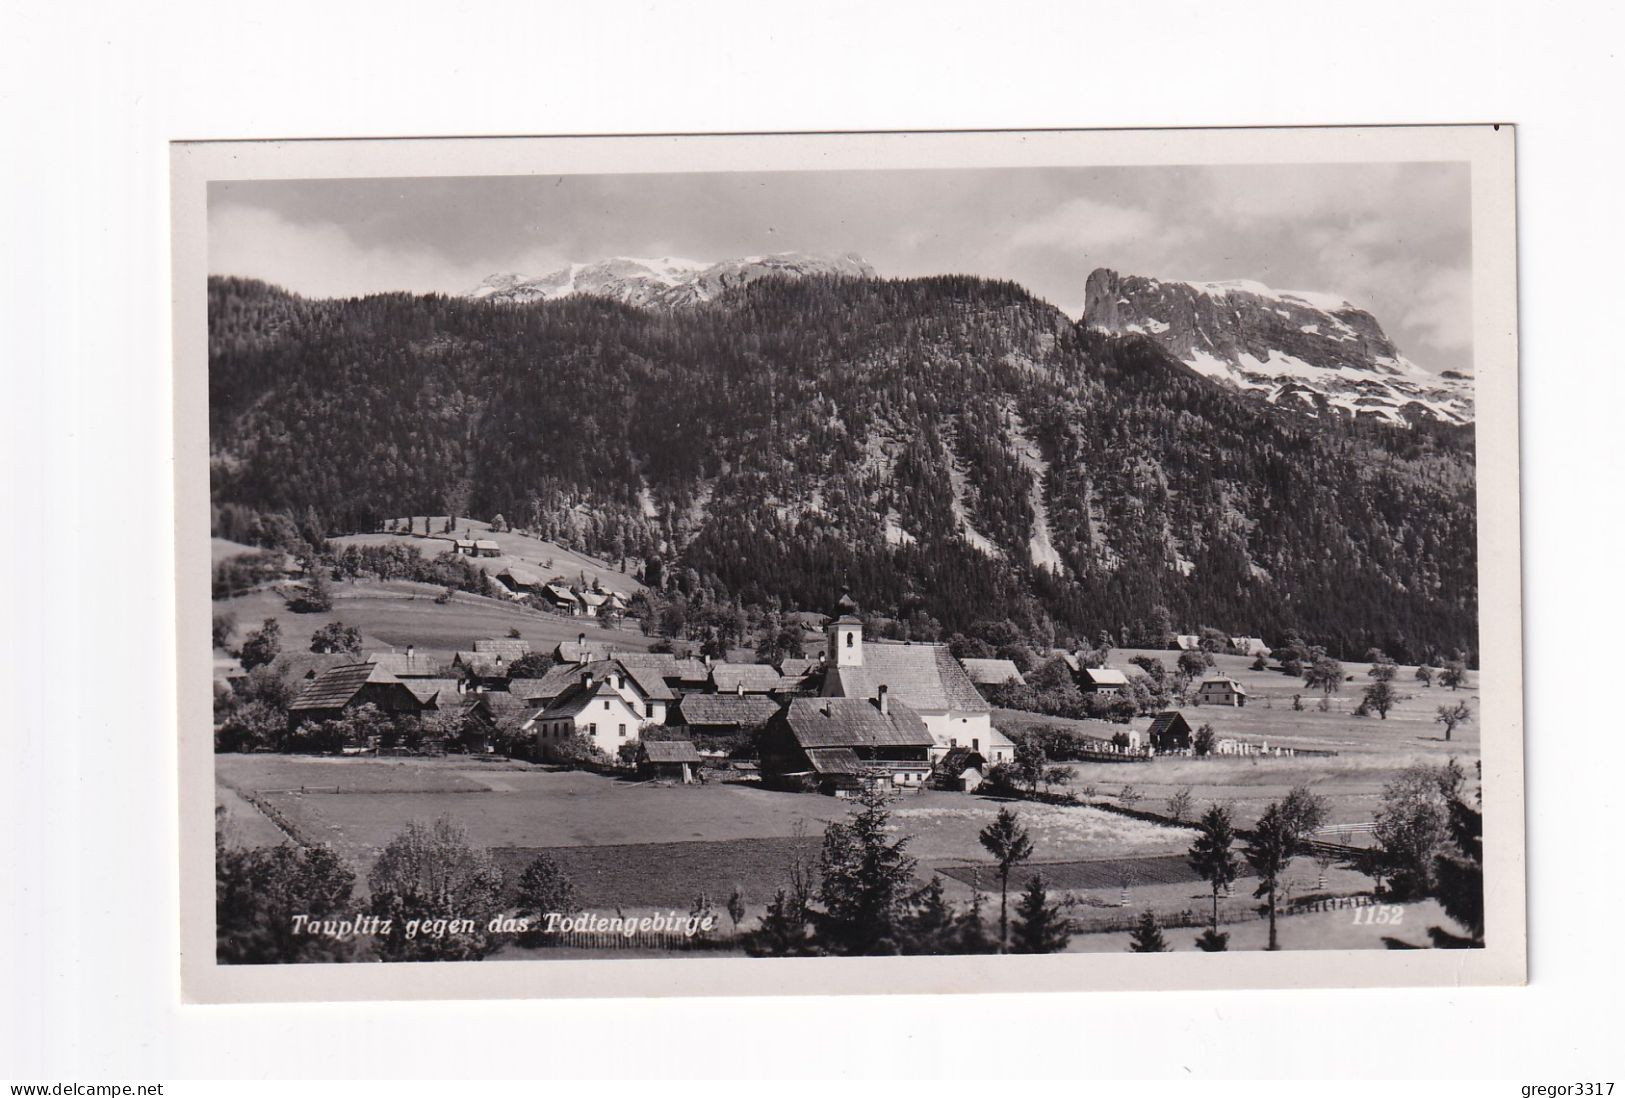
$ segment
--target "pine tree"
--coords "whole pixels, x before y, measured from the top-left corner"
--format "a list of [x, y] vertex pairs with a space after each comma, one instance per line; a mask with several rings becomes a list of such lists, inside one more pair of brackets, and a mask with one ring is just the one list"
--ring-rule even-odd
[[1008, 948], [1008, 887], [1010, 875], [1015, 866], [1027, 861], [1033, 853], [1033, 845], [1027, 831], [1020, 825], [1018, 815], [1007, 808], [1001, 808], [994, 821], [980, 832], [979, 837], [981, 843], [997, 861], [1001, 893], [1000, 897], [999, 940], [1001, 948]]
[[1239, 866], [1232, 851], [1234, 835], [1229, 809], [1214, 803], [1204, 814], [1198, 824], [1198, 835], [1188, 852], [1188, 863], [1210, 887], [1212, 898], [1212, 928], [1215, 933], [1219, 925], [1218, 906], [1220, 893], [1228, 889], [1237, 878]]
[[1131, 934], [1130, 951], [1138, 953], [1157, 953], [1171, 951], [1164, 938], [1153, 913], [1148, 907], [1142, 914]]
[[917, 894], [912, 903], [912, 909], [902, 921], [902, 952], [910, 954], [946, 954], [955, 952], [958, 919], [951, 903], [945, 899], [943, 880], [934, 874], [930, 882]]
[[1021, 954], [1053, 953], [1063, 951], [1070, 942], [1072, 930], [1071, 920], [1062, 914], [1060, 905], [1050, 905], [1043, 875], [1039, 873], [1030, 878], [1018, 904], [1010, 952]]
[[859, 796], [855, 812], [848, 822], [832, 822], [826, 827], [819, 865], [821, 876], [817, 896], [822, 910], [814, 915], [819, 942], [833, 952], [846, 955], [882, 955], [898, 952], [898, 928], [916, 861], [906, 854], [907, 836], [891, 841], [889, 831], [890, 817], [883, 792], [867, 791]]
[[983, 912], [987, 896], [974, 884], [971, 903], [958, 917], [956, 921], [953, 952], [971, 955], [990, 954], [998, 951], [999, 944], [989, 936]]
[[1243, 853], [1260, 881], [1253, 896], [1267, 900], [1269, 927], [1268, 950], [1279, 950], [1277, 928], [1278, 894], [1286, 868], [1299, 851], [1303, 833], [1291, 807], [1285, 801], [1269, 804], [1258, 821]]
[[770, 903], [757, 929], [745, 937], [746, 952], [753, 956], [806, 956], [817, 952], [810, 930], [809, 913], [805, 905], [790, 892], [781, 888]]
[[1229, 933], [1216, 931], [1216, 928], [1210, 927], [1203, 932], [1196, 940], [1197, 949], [1204, 952], [1220, 952], [1227, 951], [1228, 947]]

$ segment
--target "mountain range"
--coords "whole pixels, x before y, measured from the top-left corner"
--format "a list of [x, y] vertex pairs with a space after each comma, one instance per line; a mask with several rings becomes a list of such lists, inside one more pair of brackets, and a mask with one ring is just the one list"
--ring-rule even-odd
[[[541, 279], [494, 283], [478, 299], [389, 294], [350, 300], [309, 300], [248, 279], [209, 281], [212, 486], [217, 534], [253, 541], [277, 514], [328, 534], [373, 529], [384, 517], [412, 513], [498, 515], [541, 536], [744, 606], [824, 610], [844, 588], [867, 609], [951, 631], [1006, 618], [1034, 640], [1110, 637], [1125, 644], [1159, 636], [1159, 619], [1190, 633], [1204, 625], [1276, 641], [1291, 631], [1353, 657], [1376, 645], [1402, 660], [1476, 649], [1476, 530], [1473, 429], [1442, 416], [1339, 415], [1195, 369], [1158, 338], [1175, 332], [1177, 311], [1164, 309], [1168, 332], [1152, 332], [1144, 292], [1099, 294], [1081, 324], [1012, 283], [959, 276], [881, 280], [856, 258], [771, 257], [732, 264], [608, 263]], [[1251, 333], [1203, 319], [1203, 353], [1259, 354]], [[1347, 307], [1302, 303], [1350, 326], [1373, 361], [1389, 346]]]
[[1191, 369], [1237, 388], [1261, 393], [1270, 404], [1289, 404], [1307, 415], [1377, 416], [1401, 424], [1428, 417], [1450, 423], [1471, 423], [1474, 408], [1472, 378], [1454, 372], [1432, 374], [1402, 356], [1372, 315], [1338, 296], [1319, 292], [1277, 291], [1254, 281], [1184, 282], [1122, 274], [1102, 267], [1088, 276], [1083, 321], [1110, 333], [1148, 335]]
[[491, 275], [467, 295], [470, 299], [512, 304], [556, 299], [576, 294], [603, 296], [637, 307], [677, 307], [711, 301], [723, 292], [765, 277], [805, 277], [815, 275], [873, 277], [875, 272], [865, 261], [853, 255], [831, 256], [783, 253], [712, 263], [668, 257], [656, 259], [617, 257], [590, 263], [575, 263], [535, 278], [513, 273]]

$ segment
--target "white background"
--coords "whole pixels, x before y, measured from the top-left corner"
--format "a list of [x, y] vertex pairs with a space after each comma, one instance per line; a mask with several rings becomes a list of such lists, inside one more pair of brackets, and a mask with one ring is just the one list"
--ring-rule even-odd
[[[1597, 5], [1212, 3], [817, 5], [779, 11], [764, 5], [258, 3], [240, 14], [216, 3], [0, 5], [0, 257], [4, 561], [0, 663], [10, 674], [0, 789], [0, 1078], [726, 1074], [1216, 1076], [1498, 1076], [1532, 1083], [1606, 1077], [1617, 1066], [1621, 875], [1618, 777], [1622, 735], [1614, 641], [1620, 625], [1619, 306], [1620, 16]], [[166, 141], [179, 138], [1117, 126], [1492, 122], [1519, 124], [1531, 985], [1524, 989], [789, 1000], [179, 1007], [177, 990], [171, 598]]]

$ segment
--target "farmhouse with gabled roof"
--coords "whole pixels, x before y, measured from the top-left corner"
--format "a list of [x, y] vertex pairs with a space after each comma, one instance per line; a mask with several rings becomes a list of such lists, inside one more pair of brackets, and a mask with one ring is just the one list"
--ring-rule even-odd
[[843, 796], [862, 788], [917, 788], [925, 783], [931, 772], [931, 754], [935, 740], [921, 717], [910, 706], [891, 700], [883, 688], [876, 699], [830, 697], [794, 699], [769, 722], [761, 740], [761, 768], [765, 782], [782, 787], [811, 789]]
[[733, 693], [708, 694], [692, 693], [683, 697], [676, 705], [674, 723], [687, 727], [692, 733], [716, 736], [736, 735], [763, 727], [780, 711], [780, 704], [765, 694]]
[[310, 681], [289, 706], [290, 727], [304, 720], [319, 721], [341, 718], [346, 711], [370, 704], [389, 714], [416, 714], [422, 708], [418, 698], [397, 676], [371, 663], [361, 662], [331, 668]]

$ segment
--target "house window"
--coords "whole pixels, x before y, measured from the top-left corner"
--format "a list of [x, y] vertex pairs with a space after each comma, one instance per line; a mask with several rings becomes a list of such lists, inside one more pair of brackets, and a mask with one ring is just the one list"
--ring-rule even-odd
[[603, 709], [607, 711], [610, 709], [610, 702], [607, 700], [603, 700]]
[[597, 727], [596, 722], [593, 722], [588, 724], [589, 735], [596, 737]]
[[972, 738], [972, 749], [979, 751], [979, 738]]
[[846, 635], [846, 646], [851, 649], [854, 645], [854, 636], [851, 632]]
[[646, 717], [650, 718], [654, 718], [654, 706], [652, 702], [645, 702]]
[[621, 738], [625, 738], [627, 733], [627, 726], [623, 723], [619, 725], [619, 735]]

